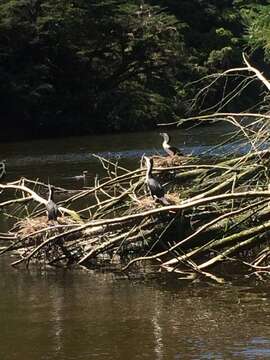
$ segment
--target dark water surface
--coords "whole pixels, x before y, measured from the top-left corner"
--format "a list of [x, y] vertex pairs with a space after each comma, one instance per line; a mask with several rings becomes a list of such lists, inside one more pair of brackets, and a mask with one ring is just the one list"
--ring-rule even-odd
[[[81, 360], [96, 359], [100, 360], [153, 359], [270, 359], [270, 278], [260, 282], [255, 275], [240, 280], [236, 277], [222, 285], [204, 282], [190, 283], [181, 281], [176, 276], [158, 275], [143, 278], [129, 279], [120, 274], [96, 273], [91, 271], [50, 269], [46, 271], [32, 268], [28, 271], [24, 269], [17, 270], [10, 267], [11, 257], [0, 257], [0, 360]], [[91, 176], [101, 172], [98, 162], [90, 156], [91, 152], [114, 158], [121, 156], [126, 166], [136, 166], [142, 153], [162, 152], [160, 146], [160, 138], [157, 133], [134, 134], [36, 141], [25, 143], [0, 144], [0, 159], [7, 159], [8, 181], [23, 175], [34, 179], [39, 178], [61, 186], [77, 187], [82, 185], [69, 177], [80, 174], [86, 168]], [[175, 132], [175, 145], [184, 144], [183, 149], [186, 153], [200, 153], [217, 143], [225, 129], [211, 127], [207, 128]], [[0, 233], [6, 227], [3, 218], [0, 224]]]
[[[116, 160], [120, 158], [126, 166], [138, 166], [142, 155], [161, 154], [165, 154], [161, 148], [162, 139], [158, 132], [144, 132], [130, 134], [94, 136], [68, 138], [11, 143], [0, 143], [0, 160], [6, 158], [9, 176], [8, 180], [12, 180], [22, 176], [41, 179], [55, 184], [76, 186], [73, 179], [72, 182], [67, 178], [76, 175], [80, 175], [83, 170], [88, 170], [90, 178], [102, 171], [99, 163], [91, 154], [95, 154]], [[218, 125], [201, 128], [197, 127], [192, 129], [171, 131], [172, 139], [172, 144], [179, 147], [186, 154], [200, 154], [209, 150], [219, 142], [229, 136], [231, 129], [227, 127]], [[220, 153], [224, 150], [217, 150]]]
[[65, 360], [108, 359], [122, 360], [127, 359], [270, 359], [270, 290], [268, 284], [259, 284], [248, 282], [244, 284], [227, 284], [220, 286], [212, 284], [183, 284], [179, 280], [160, 277], [146, 280], [133, 280], [122, 278], [112, 274], [96, 274], [91, 272], [73, 271], [17, 271], [8, 269], [8, 260], [1, 260], [0, 304], [1, 318], [0, 354], [2, 360], [61, 359]]

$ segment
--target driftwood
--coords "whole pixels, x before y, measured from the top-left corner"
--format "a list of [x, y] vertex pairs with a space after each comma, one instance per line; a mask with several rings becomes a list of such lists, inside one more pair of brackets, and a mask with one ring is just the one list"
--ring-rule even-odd
[[[124, 270], [133, 268], [137, 264], [147, 260], [156, 261], [161, 269], [180, 272], [188, 277], [192, 273], [214, 277], [206, 270], [236, 254], [237, 261], [243, 261], [247, 267], [265, 266], [267, 258], [265, 249], [264, 256], [257, 260], [257, 255], [263, 245], [267, 248], [267, 235], [270, 229], [270, 211], [268, 207], [270, 192], [267, 185], [268, 179], [266, 170], [268, 166], [270, 151], [266, 150], [257, 153], [261, 163], [254, 164], [254, 157], [250, 154], [229, 160], [222, 160], [215, 164], [187, 164], [182, 166], [154, 168], [163, 179], [170, 178], [172, 170], [174, 179], [170, 183], [167, 196], [173, 204], [164, 207], [154, 202], [146, 192], [144, 182], [145, 168], [129, 171], [121, 169], [114, 173], [110, 172], [110, 178], [97, 182], [93, 188], [85, 189], [70, 197], [68, 193], [59, 191], [58, 194], [66, 197], [61, 199], [59, 208], [63, 215], [56, 224], [48, 224], [45, 214], [46, 199], [38, 194], [39, 187], [34, 183], [36, 191], [25, 185], [25, 181], [9, 184], [0, 184], [0, 190], [9, 194], [15, 192], [16, 196], [0, 203], [0, 207], [10, 214], [17, 212], [26, 206], [28, 212], [1, 239], [10, 244], [1, 250], [1, 254], [12, 251], [18, 253], [19, 259], [13, 262], [14, 266], [24, 263], [29, 266], [30, 261], [41, 261], [52, 265], [65, 266], [72, 264], [87, 266], [103, 266], [111, 263]], [[253, 258], [250, 262], [241, 260], [243, 253], [248, 249], [254, 249]], [[70, 206], [81, 208], [77, 212], [68, 208]], [[256, 182], [252, 184], [255, 176]]]
[[[220, 118], [236, 127], [230, 141], [241, 138], [239, 153], [231, 154], [216, 158], [210, 156], [198, 158], [187, 156], [164, 157], [154, 156], [154, 172], [166, 186], [166, 196], [171, 205], [163, 206], [152, 199], [145, 186], [145, 168], [141, 167], [131, 171], [108, 159], [96, 156], [107, 173], [103, 179], [95, 179], [92, 187], [72, 192], [57, 187], [57, 201], [62, 217], [52, 224], [48, 223], [45, 214], [45, 207], [47, 200], [47, 185], [42, 183], [24, 178], [12, 183], [0, 183], [0, 192], [4, 197], [0, 204], [0, 210], [9, 216], [10, 228], [8, 233], [0, 234], [1, 253], [14, 252], [19, 258], [11, 265], [28, 264], [35, 262], [57, 266], [69, 266], [73, 264], [89, 267], [113, 266], [124, 271], [140, 267], [146, 262], [157, 265], [160, 270], [180, 273], [182, 278], [192, 279], [196, 276], [205, 276], [219, 282], [224, 281], [214, 274], [218, 264], [230, 262], [241, 263], [247, 271], [270, 271], [269, 259], [270, 255], [269, 239], [270, 233], [270, 197], [269, 178], [270, 150], [261, 147], [268, 141], [268, 132], [264, 122], [270, 119], [270, 115], [248, 113], [240, 114], [224, 112], [200, 116], [200, 120]], [[230, 70], [253, 72], [268, 90], [268, 82], [259, 71], [249, 65], [246, 58], [243, 59], [247, 67]], [[249, 152], [241, 154], [242, 143], [249, 146]], [[241, 120], [244, 115], [244, 119], [255, 119], [244, 124]], [[227, 72], [218, 76], [226, 76]]]

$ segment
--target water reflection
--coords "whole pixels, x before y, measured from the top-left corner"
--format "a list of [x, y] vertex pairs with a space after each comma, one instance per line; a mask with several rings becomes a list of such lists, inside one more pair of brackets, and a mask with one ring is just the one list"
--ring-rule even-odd
[[270, 303], [268, 286], [242, 286], [231, 284], [220, 286], [202, 283], [185, 285], [174, 278], [164, 276], [157, 279], [145, 280], [132, 280], [124, 279], [112, 274], [96, 274], [92, 272], [72, 271], [50, 271], [44, 272], [35, 270], [31, 272], [13, 270], [3, 273], [7, 265], [1, 261], [0, 266], [2, 280], [0, 285], [1, 337], [0, 349], [1, 359], [8, 360], [61, 359], [65, 360], [106, 359], [122, 360], [127, 359], [258, 359], [269, 358], [270, 349], [269, 308]]

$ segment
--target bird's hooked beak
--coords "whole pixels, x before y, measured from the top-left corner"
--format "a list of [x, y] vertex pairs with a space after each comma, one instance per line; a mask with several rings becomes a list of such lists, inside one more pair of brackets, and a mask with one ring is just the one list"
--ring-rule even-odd
[[160, 133], [160, 136], [164, 139], [162, 140], [166, 140], [167, 137], [168, 139], [168, 134], [163, 132], [164, 133]]

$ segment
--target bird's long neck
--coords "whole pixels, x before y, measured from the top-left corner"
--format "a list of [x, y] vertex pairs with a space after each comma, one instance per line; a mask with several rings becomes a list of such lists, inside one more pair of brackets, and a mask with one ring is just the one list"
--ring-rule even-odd
[[168, 146], [169, 141], [170, 139], [168, 135], [166, 134], [164, 134], [163, 137], [163, 146], [166, 146], [164, 147]]
[[152, 177], [152, 171], [153, 163], [152, 165], [151, 161], [147, 161], [147, 168], [146, 175], [146, 179], [148, 179]]
[[51, 187], [49, 187], [49, 192], [48, 201], [53, 201], [53, 191]]

